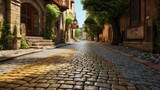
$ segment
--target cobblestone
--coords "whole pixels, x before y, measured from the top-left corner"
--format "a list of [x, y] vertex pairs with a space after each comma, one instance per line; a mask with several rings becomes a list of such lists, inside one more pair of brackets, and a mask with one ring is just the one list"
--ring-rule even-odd
[[160, 73], [153, 70], [141, 64], [134, 62], [123, 56], [121, 56], [96, 45], [95, 43], [82, 42], [70, 46], [64, 47], [65, 51], [66, 52], [62, 52], [56, 53], [52, 56], [44, 59], [40, 59], [35, 61], [24, 64], [22, 64], [18, 67], [8, 72], [4, 73], [0, 75], [0, 90], [10, 89], [17, 90], [15, 89], [37, 90], [159, 90], [160, 88], [160, 80], [159, 76]]

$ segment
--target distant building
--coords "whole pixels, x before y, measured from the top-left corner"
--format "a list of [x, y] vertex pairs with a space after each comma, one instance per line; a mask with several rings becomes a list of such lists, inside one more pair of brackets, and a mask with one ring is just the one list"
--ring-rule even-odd
[[85, 31], [84, 24], [83, 27], [81, 29], [81, 39], [83, 40], [87, 40], [87, 33]]
[[105, 24], [103, 30], [102, 31], [102, 35], [101, 33], [100, 37], [103, 42], [111, 42], [113, 38], [113, 35], [112, 26], [108, 24]]

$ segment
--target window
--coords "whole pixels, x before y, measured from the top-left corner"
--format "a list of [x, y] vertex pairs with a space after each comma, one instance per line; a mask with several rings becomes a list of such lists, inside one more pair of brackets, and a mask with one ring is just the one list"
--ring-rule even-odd
[[130, 7], [130, 26], [138, 26], [140, 23], [140, 8], [141, 10], [140, 5], [141, 0], [131, 0], [130, 5], [131, 9]]

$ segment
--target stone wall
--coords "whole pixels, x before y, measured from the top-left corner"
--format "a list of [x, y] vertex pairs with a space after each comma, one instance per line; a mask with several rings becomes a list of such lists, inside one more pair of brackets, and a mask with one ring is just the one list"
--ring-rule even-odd
[[44, 0], [5, 0], [7, 1], [3, 0], [0, 0], [2, 1], [6, 1], [5, 2], [4, 4], [4, 2], [0, 2], [0, 19], [6, 19], [10, 25], [10, 29], [11, 33], [13, 33], [15, 36], [14, 41], [9, 44], [9, 48], [12, 49], [19, 49], [20, 47], [20, 38], [21, 40], [20, 30], [21, 20], [20, 22], [21, 16], [21, 5], [22, 3], [26, 3], [30, 4], [36, 9], [37, 13], [37, 16], [35, 13], [36, 17], [35, 15], [36, 18], [34, 24], [35, 22], [34, 26], [35, 32], [34, 32], [35, 34], [33, 35], [42, 36], [45, 29], [45, 4]]
[[155, 0], [141, 0], [140, 20], [140, 24], [137, 26], [130, 26], [130, 18], [129, 13], [124, 15], [124, 16], [121, 17], [120, 22], [120, 28], [122, 33], [124, 33], [123, 40], [125, 41], [123, 41], [125, 45], [131, 46], [137, 48], [147, 51], [153, 51], [153, 31], [154, 33], [153, 27], [154, 27], [153, 25], [155, 20], [157, 16], [157, 11], [155, 3]]
[[3, 0], [0, 0], [0, 19], [1, 21], [4, 17], [4, 15], [5, 7], [4, 9], [5, 4]]

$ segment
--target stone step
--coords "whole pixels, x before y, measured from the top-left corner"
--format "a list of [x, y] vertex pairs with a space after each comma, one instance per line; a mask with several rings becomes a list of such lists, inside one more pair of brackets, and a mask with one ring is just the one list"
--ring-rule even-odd
[[40, 39], [44, 39], [44, 37], [32, 36], [26, 36], [26, 39], [38, 39], [39, 40]]
[[32, 39], [34, 40], [30, 39], [29, 41], [34, 42], [52, 42], [52, 40], [44, 39], [46, 40], [42, 39], [38, 40], [39, 39], [36, 40]]
[[27, 36], [26, 38], [28, 45], [29, 43], [30, 48], [42, 49], [43, 48], [46, 46], [52, 46], [55, 44], [51, 41], [53, 40], [45, 39], [42, 37], [31, 36]]
[[32, 46], [50, 46], [54, 44], [53, 42], [35, 42], [37, 43], [32, 43]]

